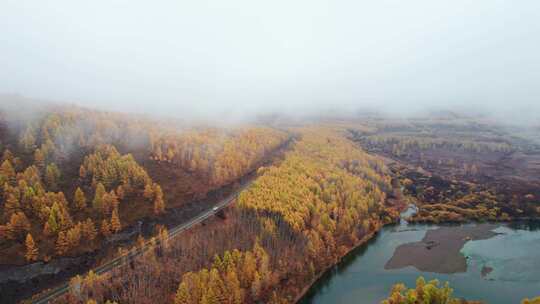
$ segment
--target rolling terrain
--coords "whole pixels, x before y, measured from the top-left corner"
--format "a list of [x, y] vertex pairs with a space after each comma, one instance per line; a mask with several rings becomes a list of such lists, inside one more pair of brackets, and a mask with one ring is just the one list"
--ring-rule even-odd
[[0, 219], [0, 288], [3, 300], [10, 301], [23, 297], [108, 261], [116, 256], [121, 248], [135, 242], [137, 238], [151, 236], [163, 227], [173, 227], [202, 213], [217, 202], [235, 191], [241, 184], [253, 178], [255, 168], [271, 160], [290, 143], [290, 134], [270, 127], [250, 125], [227, 127], [182, 127], [180, 122], [160, 120], [133, 115], [97, 111], [68, 105], [38, 104], [23, 99], [14, 101], [21, 106], [15, 110], [8, 105], [0, 110], [0, 147], [2, 154], [0, 173], [1, 190]]
[[[32, 297], [29, 303], [189, 303], [293, 303], [301, 299], [310, 286], [352, 249], [367, 242], [384, 226], [397, 223], [400, 213], [413, 203], [419, 210], [407, 221], [432, 223], [534, 220], [540, 215], [539, 145], [526, 131], [474, 118], [454, 117], [400, 120], [373, 117], [309, 119], [276, 124], [258, 123], [231, 126], [185, 125], [178, 121], [99, 111], [66, 105], [42, 105], [23, 116], [9, 108], [3, 108], [0, 123], [2, 202], [0, 206], [0, 285], [3, 302], [13, 302]], [[398, 303], [412, 294], [397, 286], [386, 303]], [[450, 290], [442, 286], [437, 296], [450, 296]], [[435, 282], [426, 282], [430, 289], [440, 288]]]

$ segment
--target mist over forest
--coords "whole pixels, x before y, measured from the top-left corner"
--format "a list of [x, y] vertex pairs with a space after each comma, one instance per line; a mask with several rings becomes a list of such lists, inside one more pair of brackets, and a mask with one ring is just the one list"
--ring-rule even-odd
[[32, 2], [8, 1], [0, 4], [0, 33], [3, 39], [0, 61], [0, 93], [19, 94], [28, 98], [74, 103], [109, 110], [159, 114], [186, 118], [237, 119], [273, 112], [300, 115], [331, 111], [347, 113], [361, 108], [401, 115], [431, 110], [448, 110], [494, 114], [499, 117], [521, 122], [537, 121], [540, 108], [538, 79], [540, 73], [538, 33], [540, 5], [534, 1], [455, 1], [451, 3], [382, 1], [375, 3], [352, 1], [298, 1], [293, 4], [281, 1], [263, 4], [243, 0], [186, 2], [166, 1], [154, 6], [142, 1], [96, 1], [84, 4], [61, 0], [50, 6], [38, 7]]
[[41, 2], [6, 0], [0, 2], [0, 303], [61, 304], [259, 304], [412, 304], [540, 304], [540, 33], [540, 2], [532, 0], [379, 1], [327, 0], [272, 1], [226, 0], [177, 1], [107, 0], [86, 1], [60, 0]]

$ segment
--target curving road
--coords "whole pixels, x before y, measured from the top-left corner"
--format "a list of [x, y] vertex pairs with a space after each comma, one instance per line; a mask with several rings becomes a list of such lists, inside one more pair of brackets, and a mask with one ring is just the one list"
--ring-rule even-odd
[[[239, 189], [215, 205], [210, 209], [205, 211], [188, 221], [169, 230], [168, 240], [172, 238], [186, 230], [212, 216], [232, 203], [237, 198], [240, 193], [252, 184], [254, 180], [250, 180]], [[92, 269], [96, 274], [104, 274], [121, 265], [123, 265], [142, 253], [148, 248], [150, 242], [146, 242], [143, 248], [134, 249], [122, 256], [117, 257], [110, 261], [96, 268]], [[31, 300], [31, 303], [38, 304], [45, 304], [63, 295], [69, 291], [69, 283], [65, 283], [47, 292], [42, 294]]]

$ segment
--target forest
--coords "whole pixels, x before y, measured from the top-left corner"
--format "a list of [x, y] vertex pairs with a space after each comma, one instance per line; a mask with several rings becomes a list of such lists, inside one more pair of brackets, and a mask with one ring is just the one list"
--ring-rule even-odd
[[[197, 201], [210, 192], [233, 183], [253, 170], [266, 158], [289, 140], [289, 135], [285, 132], [262, 126], [245, 125], [232, 128], [188, 128], [175, 121], [157, 120], [152, 117], [105, 112], [67, 105], [35, 105], [22, 102], [21, 109], [26, 111], [15, 111], [8, 107], [0, 109], [0, 265], [15, 267], [40, 262], [46, 263], [61, 257], [79, 257], [100, 252], [103, 260], [109, 259], [115, 247], [115, 235], [123, 231], [132, 231], [136, 224], [147, 221], [158, 224], [172, 210]], [[178, 153], [160, 157], [155, 150], [160, 145], [167, 151]], [[162, 167], [168, 167], [167, 175], [163, 173]]]
[[[438, 280], [426, 281], [423, 277], [419, 277], [416, 281], [416, 287], [408, 289], [404, 284], [400, 283], [394, 285], [388, 298], [382, 301], [381, 304], [478, 304], [483, 303], [478, 301], [471, 301], [453, 297], [453, 290], [447, 282], [442, 286]], [[524, 299], [520, 304], [536, 304], [540, 303], [540, 296], [532, 299]]]
[[260, 127], [240, 130], [234, 130], [225, 133], [221, 130], [215, 129], [210, 129], [203, 131], [190, 131], [183, 133], [161, 133], [151, 136], [151, 158], [157, 161], [166, 162], [182, 167], [190, 171], [206, 176], [213, 184], [218, 185], [233, 181], [241, 176], [265, 155], [283, 143], [287, 136], [284, 132], [279, 133], [272, 129]]
[[410, 221], [435, 223], [444, 222], [493, 221], [503, 221], [538, 218], [540, 214], [540, 185], [538, 159], [540, 152], [540, 145], [522, 130], [505, 128], [501, 124], [485, 119], [464, 117], [460, 118], [453, 117], [444, 119], [419, 119], [399, 121], [387, 120], [368, 121], [364, 127], [349, 127], [350, 138], [363, 146], [369, 152], [386, 157], [390, 160], [388, 165], [403, 187], [403, 193], [420, 209]]
[[136, 301], [140, 303], [258, 303], [294, 303], [304, 287], [317, 278], [318, 274], [333, 264], [347, 251], [370, 238], [383, 225], [395, 221], [400, 206], [392, 205], [388, 197], [393, 189], [388, 169], [380, 159], [369, 155], [345, 137], [345, 131], [318, 127], [296, 129], [297, 140], [279, 163], [259, 169], [256, 181], [238, 197], [237, 202], [220, 216], [209, 220], [172, 239], [166, 239], [166, 229], [148, 241], [152, 244], [140, 257], [100, 277], [92, 273], [72, 279], [69, 293], [55, 302], [60, 303], [77, 303], [114, 301], [120, 303]]
[[540, 165], [540, 1], [396, 1], [283, 1], [216, 0], [210, 1], [0, 1], [0, 304], [479, 304], [540, 304]]
[[[176, 121], [136, 115], [104, 112], [73, 106], [48, 106], [33, 110], [33, 117], [22, 117], [6, 108], [0, 113], [1, 183], [0, 226], [0, 265], [22, 266], [99, 253], [87, 269], [101, 265], [114, 258], [121, 262], [106, 273], [80, 272], [69, 280], [69, 291], [54, 299], [53, 303], [173, 303], [178, 304], [221, 303], [295, 303], [318, 278], [352, 249], [368, 241], [385, 225], [396, 223], [408, 204], [415, 204], [419, 210], [408, 222], [430, 222], [506, 221], [539, 217], [540, 211], [537, 199], [540, 195], [535, 167], [530, 167], [516, 178], [516, 172], [497, 164], [503, 159], [508, 162], [533, 161], [538, 147], [524, 139], [461, 121], [451, 123], [416, 122], [412, 124], [366, 120], [284, 126], [252, 124], [231, 127], [188, 126]], [[474, 303], [451, 297], [452, 291], [448, 286], [419, 279], [416, 287], [410, 290], [398, 283], [385, 303]], [[189, 209], [194, 216], [247, 181], [249, 186], [239, 193], [233, 204], [184, 232], [169, 238], [168, 229], [190, 219], [182, 213]], [[142, 221], [150, 224], [146, 232], [136, 228]], [[207, 196], [226, 187], [221, 196]]]

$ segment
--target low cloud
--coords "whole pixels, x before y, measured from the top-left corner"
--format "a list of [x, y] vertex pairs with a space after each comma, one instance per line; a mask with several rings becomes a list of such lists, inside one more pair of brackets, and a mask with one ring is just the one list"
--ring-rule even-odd
[[406, 1], [285, 1], [257, 2], [245, 0], [219, 1], [163, 1], [158, 4], [145, 1], [105, 1], [79, 2], [60, 0], [53, 5], [43, 5], [21, 1], [6, 1], [0, 5], [0, 34], [2, 38], [0, 53], [0, 92], [21, 94], [33, 98], [64, 101], [113, 110], [216, 120], [238, 119], [262, 113], [277, 112], [300, 115], [332, 111], [350, 112], [360, 107], [401, 115], [435, 109], [456, 109], [496, 114], [514, 120], [538, 121], [540, 113], [540, 68], [538, 31], [540, 27], [540, 4], [535, 1]]

